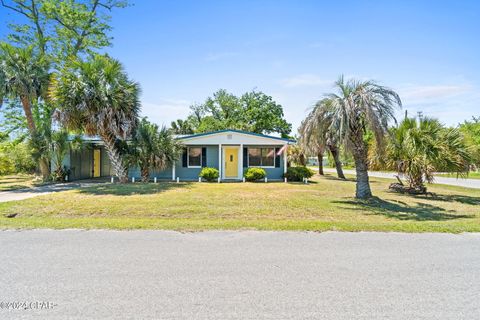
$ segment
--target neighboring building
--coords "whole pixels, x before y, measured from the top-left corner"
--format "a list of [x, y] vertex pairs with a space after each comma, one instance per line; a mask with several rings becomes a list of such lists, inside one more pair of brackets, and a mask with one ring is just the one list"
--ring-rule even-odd
[[[150, 174], [152, 178], [175, 180], [178, 176], [179, 180], [197, 180], [202, 167], [212, 167], [218, 169], [222, 180], [241, 180], [246, 169], [250, 167], [260, 167], [265, 169], [269, 180], [281, 180], [286, 169], [287, 165], [286, 153], [288, 145], [295, 142], [292, 140], [271, 136], [236, 130], [223, 130], [214, 132], [180, 136], [176, 137], [185, 145], [184, 152], [175, 165], [168, 169]], [[73, 180], [111, 176], [113, 173], [108, 156], [101, 140], [96, 138], [84, 138], [84, 146], [81, 151], [70, 151], [65, 158], [63, 164], [70, 171], [69, 180]], [[140, 178], [140, 172], [138, 168], [129, 168], [129, 177]]]
[[[314, 157], [310, 156], [312, 157], [308, 157], [307, 161], [307, 165], [310, 166], [318, 166], [319, 164], [318, 157]], [[322, 161], [323, 166], [327, 166], [328, 164], [328, 158], [323, 156]]]

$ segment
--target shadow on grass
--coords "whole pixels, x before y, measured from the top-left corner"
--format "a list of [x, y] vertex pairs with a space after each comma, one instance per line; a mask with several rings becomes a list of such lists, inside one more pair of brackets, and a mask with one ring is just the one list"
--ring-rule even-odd
[[417, 195], [413, 196], [414, 198], [426, 200], [432, 200], [448, 202], [456, 202], [464, 204], [473, 205], [480, 205], [480, 197], [469, 196], [461, 195], [442, 195], [434, 194], [429, 196], [423, 195]]
[[188, 188], [193, 182], [183, 182], [179, 183], [171, 182], [160, 182], [158, 183], [138, 183], [116, 184], [104, 184], [96, 185], [89, 187], [85, 187], [78, 190], [78, 192], [83, 194], [98, 195], [116, 195], [120, 196], [137, 195], [144, 195], [161, 193], [173, 189]]
[[336, 175], [326, 174], [322, 176], [322, 175], [317, 174], [316, 176], [324, 179], [327, 180], [341, 181], [354, 182], [357, 180], [353, 178], [348, 178], [344, 179], [338, 178]]
[[412, 221], [442, 221], [469, 218], [473, 218], [475, 215], [453, 214], [456, 212], [452, 210], [448, 211], [441, 207], [418, 202], [413, 206], [401, 201], [387, 201], [374, 196], [373, 198], [364, 201], [360, 200], [354, 200], [334, 201], [337, 203], [347, 205], [349, 206], [343, 209], [363, 210], [367, 209], [376, 215], [383, 215], [389, 218], [394, 218], [399, 220]]
[[0, 183], [0, 191], [10, 191], [22, 189], [28, 189], [32, 188], [30, 186], [22, 185], [14, 185], [2, 186]]

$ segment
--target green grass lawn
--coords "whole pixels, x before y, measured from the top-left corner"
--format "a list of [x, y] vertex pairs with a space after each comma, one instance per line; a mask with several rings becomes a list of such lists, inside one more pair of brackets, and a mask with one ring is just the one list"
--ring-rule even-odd
[[33, 175], [23, 174], [15, 174], [17, 175], [12, 175], [0, 176], [0, 191], [6, 191], [32, 187], [41, 185], [43, 183], [39, 180], [35, 180], [35, 178]]
[[388, 191], [389, 180], [372, 178], [373, 192], [377, 197], [369, 201], [358, 201], [353, 198], [355, 185], [353, 181], [341, 181], [328, 174], [326, 177], [315, 177], [311, 184], [289, 183], [178, 183], [141, 184], [115, 185], [108, 184], [51, 194], [21, 201], [0, 203], [0, 228], [96, 228], [119, 229], [163, 229], [186, 230], [229, 229], [290, 230], [313, 230], [428, 232], [480, 232], [480, 190], [438, 185], [430, 186], [428, 191], [435, 192], [434, 196], [416, 196], [397, 194]]

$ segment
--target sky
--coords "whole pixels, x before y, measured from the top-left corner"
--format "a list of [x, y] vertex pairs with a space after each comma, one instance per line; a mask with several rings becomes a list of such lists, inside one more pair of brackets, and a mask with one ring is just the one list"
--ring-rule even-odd
[[[410, 116], [420, 111], [425, 115], [438, 118], [447, 125], [455, 125], [474, 116], [480, 116], [480, 1], [345, 1], [286, 1], [282, 0], [202, 1], [171, 1], [133, 0], [128, 8], [116, 10], [112, 13], [113, 45], [105, 51], [122, 62], [131, 78], [139, 82], [142, 88], [142, 114], [157, 123], [168, 125], [173, 120], [186, 117], [192, 104], [202, 102], [220, 88], [238, 95], [255, 89], [270, 95], [283, 106], [286, 119], [293, 124], [294, 131], [317, 100], [327, 93], [334, 91], [333, 83], [342, 73], [346, 78], [372, 79], [399, 92], [403, 102], [403, 110], [398, 112], [399, 119], [407, 109]], [[2, 20], [8, 20], [4, 12], [0, 12], [0, 38], [5, 37], [6, 29]]]

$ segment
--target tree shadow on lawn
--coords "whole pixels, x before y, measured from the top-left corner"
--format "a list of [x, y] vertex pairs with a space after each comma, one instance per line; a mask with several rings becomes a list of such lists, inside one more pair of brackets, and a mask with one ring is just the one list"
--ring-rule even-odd
[[[356, 178], [353, 177], [344, 179], [339, 178], [334, 174], [326, 174], [322, 176], [322, 175], [317, 174], [316, 176], [327, 180], [341, 181], [346, 182], [356, 182]], [[371, 179], [369, 180], [370, 184], [376, 184], [380, 182], [381, 181], [371, 180]]]
[[433, 194], [431, 195], [414, 195], [414, 198], [425, 200], [433, 200], [447, 202], [458, 202], [463, 204], [474, 205], [480, 205], [480, 197], [469, 196], [453, 194], [454, 195], [443, 195]]
[[102, 184], [89, 187], [84, 187], [79, 189], [78, 192], [83, 194], [96, 195], [116, 195], [120, 196], [139, 195], [145, 195], [162, 193], [163, 192], [174, 189], [189, 188], [193, 182], [182, 182], [178, 183], [172, 182], [144, 183], [138, 182], [140, 183], [114, 184]]
[[373, 215], [383, 215], [389, 218], [393, 218], [406, 221], [444, 221], [457, 219], [474, 218], [474, 215], [454, 214], [457, 211], [451, 210], [447, 210], [441, 207], [418, 202], [413, 206], [401, 201], [389, 201], [381, 199], [377, 197], [374, 197], [368, 200], [353, 200], [335, 201], [335, 203], [350, 205], [343, 209], [358, 210], [363, 210], [367, 209], [371, 210]]
[[316, 177], [319, 177], [326, 180], [342, 181], [345, 182], [354, 182], [357, 181], [353, 178], [349, 178], [343, 179], [339, 178], [335, 175], [329, 174], [322, 175], [316, 174]]

